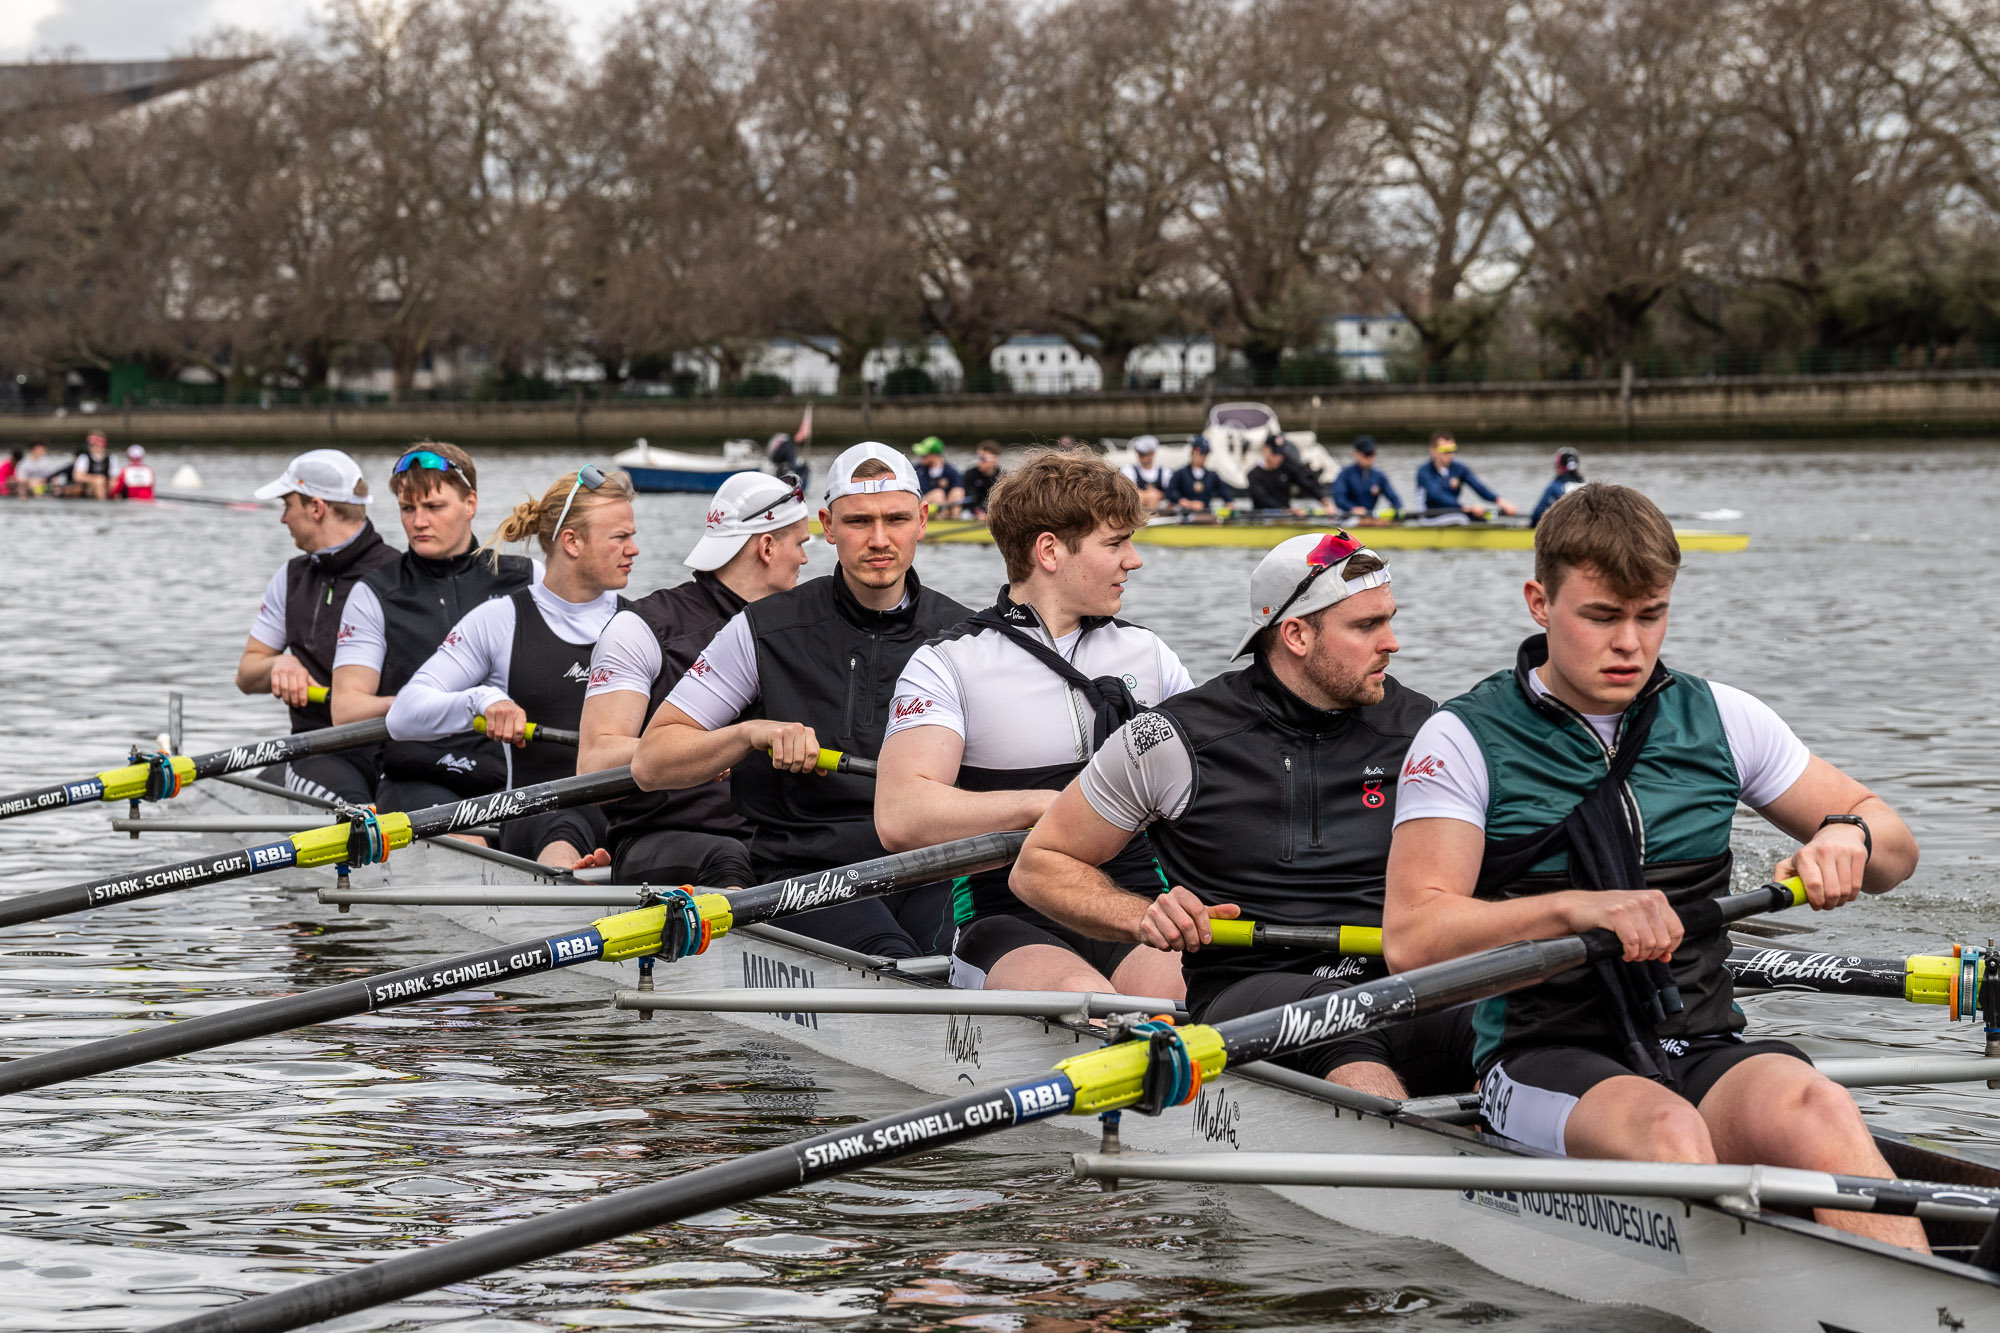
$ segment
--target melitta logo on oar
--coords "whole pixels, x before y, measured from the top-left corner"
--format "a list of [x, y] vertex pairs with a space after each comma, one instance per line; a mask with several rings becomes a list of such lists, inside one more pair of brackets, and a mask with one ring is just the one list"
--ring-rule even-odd
[[780, 891], [777, 908], [780, 913], [794, 913], [846, 901], [854, 896], [859, 877], [854, 868], [822, 872], [816, 879], [797, 878], [785, 881]]

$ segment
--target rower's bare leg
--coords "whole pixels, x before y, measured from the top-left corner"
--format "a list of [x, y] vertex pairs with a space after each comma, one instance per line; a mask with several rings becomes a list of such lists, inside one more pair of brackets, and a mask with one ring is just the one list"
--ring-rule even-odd
[[1186, 989], [1180, 953], [1142, 946], [1131, 951], [1114, 970], [1110, 979], [1112, 985], [1120, 994], [1180, 1000], [1185, 999]]
[[540, 863], [551, 868], [566, 870], [572, 869], [584, 855], [582, 851], [565, 840], [557, 840], [546, 845], [537, 858]]
[[1326, 1081], [1381, 1097], [1397, 1100], [1407, 1099], [1408, 1094], [1399, 1077], [1389, 1065], [1369, 1061], [1357, 1061], [1337, 1066], [1326, 1075]]
[[1111, 982], [1076, 954], [1057, 945], [1029, 944], [1012, 950], [1001, 956], [987, 973], [984, 985], [985, 989], [1015, 989], [1110, 993], [1115, 989]]
[[1700, 1112], [1684, 1098], [1649, 1079], [1630, 1074], [1604, 1080], [1588, 1090], [1571, 1110], [1564, 1131], [1565, 1151], [1572, 1157], [1709, 1164], [1717, 1160], [1709, 1129]]
[[[1894, 1175], [1875, 1144], [1850, 1094], [1801, 1060], [1769, 1052], [1742, 1061], [1719, 1079], [1700, 1104], [1721, 1162], [1765, 1164], [1859, 1176], [1888, 1178]], [[1924, 1253], [1930, 1251], [1920, 1219], [1837, 1210], [1815, 1210], [1815, 1219], [1822, 1224]]]

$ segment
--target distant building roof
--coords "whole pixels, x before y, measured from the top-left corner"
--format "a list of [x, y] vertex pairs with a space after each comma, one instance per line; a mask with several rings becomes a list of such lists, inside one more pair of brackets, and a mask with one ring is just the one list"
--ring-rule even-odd
[[80, 118], [111, 113], [237, 71], [269, 57], [255, 56], [234, 58], [180, 58], [144, 61], [100, 62], [45, 62], [26, 64], [0, 64], [0, 111], [17, 113], [43, 111]]

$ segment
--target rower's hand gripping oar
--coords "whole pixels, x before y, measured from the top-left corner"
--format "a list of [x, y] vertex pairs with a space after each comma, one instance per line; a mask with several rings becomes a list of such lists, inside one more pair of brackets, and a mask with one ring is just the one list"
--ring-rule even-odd
[[[153, 1333], [278, 1333], [709, 1211], [1059, 1114], [1093, 1115], [1128, 1107], [1150, 1112], [1185, 1103], [1229, 1065], [1285, 1055], [1346, 1036], [1535, 984], [1585, 962], [1623, 956], [1615, 933], [1601, 930], [1551, 940], [1523, 941], [1211, 1025], [1179, 1028], [1151, 1021], [1130, 1029], [1136, 1037], [1064, 1060], [1052, 1072], [818, 1135], [435, 1247], [385, 1260], [162, 1326]], [[1734, 920], [1803, 903], [1804, 891], [1770, 883], [1757, 890], [1694, 904], [1680, 913], [1688, 937], [1711, 933]]]
[[77, 780], [0, 798], [0, 819], [61, 807], [100, 802], [168, 799], [194, 781], [291, 761], [299, 758], [379, 743], [389, 736], [383, 719], [372, 719], [245, 744], [193, 757], [161, 753], [137, 758], [132, 763]]
[[498, 792], [409, 812], [378, 813], [348, 807], [346, 821], [295, 834], [279, 841], [40, 892], [0, 900], [0, 928], [280, 869], [339, 865], [364, 866], [385, 860], [390, 852], [422, 839], [434, 838], [485, 824], [628, 796], [638, 790], [627, 767]]
[[[526, 722], [524, 726], [525, 740], [530, 743], [536, 742], [574, 747], [580, 747], [580, 735], [579, 731], [546, 726], [533, 722]], [[474, 718], [473, 729], [483, 735], [487, 730], [486, 718], [482, 715]]]
[[149, 1025], [142, 1031], [0, 1064], [0, 1096], [359, 1014], [475, 986], [484, 986], [587, 962], [663, 958], [671, 962], [705, 950], [711, 940], [737, 928], [1011, 864], [1027, 836], [1025, 832], [987, 834], [778, 881], [728, 894], [681, 889], [665, 893], [658, 904], [606, 917], [571, 933], [491, 948], [441, 961], [174, 1023]]

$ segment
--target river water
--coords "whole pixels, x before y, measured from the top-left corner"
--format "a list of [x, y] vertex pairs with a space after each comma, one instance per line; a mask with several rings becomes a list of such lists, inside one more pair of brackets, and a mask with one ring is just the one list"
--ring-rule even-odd
[[[471, 1004], [466, 996], [0, 1101], [0, 1328], [144, 1329], [191, 1311], [911, 1104], [909, 1088], [805, 1052], [666, 1015], [642, 1028], [556, 975]], [[1607, 1315], [1482, 1273], [1440, 1248], [1343, 1231], [1260, 1192], [1159, 1184], [1108, 1195], [1067, 1180], [1074, 1135], [1043, 1127], [874, 1171], [350, 1318], [336, 1327], [507, 1333], [589, 1327], [1075, 1330], [1089, 1328], [1596, 1329]], [[1895, 894], [1815, 921], [1825, 945], [1883, 957], [1996, 934], [1990, 836], [2000, 787], [1991, 752], [2000, 686], [1990, 657], [2000, 616], [1989, 496], [2000, 486], [2000, 454], [1980, 445], [1650, 447], [1586, 452], [1587, 475], [1642, 486], [1670, 512], [1739, 508], [1754, 539], [1747, 555], [1690, 554], [1676, 592], [1667, 660], [1762, 695], [1823, 755], [1860, 776], [1908, 816], [1924, 848], [1918, 876]], [[275, 515], [196, 505], [0, 504], [0, 788], [18, 790], [100, 770], [161, 729], [168, 690], [186, 694], [188, 746], [199, 751], [286, 730], [276, 703], [238, 697], [230, 678], [266, 578], [292, 551]], [[219, 886], [12, 930], [0, 939], [0, 1028], [9, 1057], [129, 1031], [142, 1010], [191, 1016], [457, 950], [425, 923], [340, 916], [271, 887]], [[1404, 681], [1442, 698], [1503, 665], [1530, 626], [1520, 601], [1526, 553], [1395, 553]], [[1156, 551], [1131, 581], [1125, 614], [1165, 633], [1199, 680], [1218, 671], [1237, 634], [1253, 551]], [[1976, 1033], [1930, 1009], [1798, 995], [1749, 998], [1754, 1027], [1822, 1052], [1976, 1051]], [[0, 822], [0, 874], [11, 894], [193, 854], [192, 840], [112, 838], [103, 808]], [[1868, 1114], [1892, 1128], [1977, 1144], [2000, 1130], [1984, 1088], [1861, 1094]], [[642, 497], [638, 591], [678, 579], [704, 509], [697, 497]], [[162, 477], [191, 462], [215, 495], [243, 495], [279, 471], [287, 452], [156, 449]], [[919, 557], [924, 579], [975, 606], [1003, 579], [990, 547], [941, 547]], [[482, 461], [489, 514], [579, 461], [555, 452], [490, 452]], [[1529, 502], [1545, 480], [1547, 450], [1496, 445], [1462, 455], [1505, 494]], [[1758, 881], [1786, 844], [1753, 819], [1740, 824], [1736, 847], [1745, 883]], [[1620, 1313], [1625, 1330], [1680, 1328], [1654, 1314]], [[1408, 448], [1383, 451], [1399, 480], [1419, 458]], [[392, 454], [374, 449], [361, 460], [379, 485]]]

